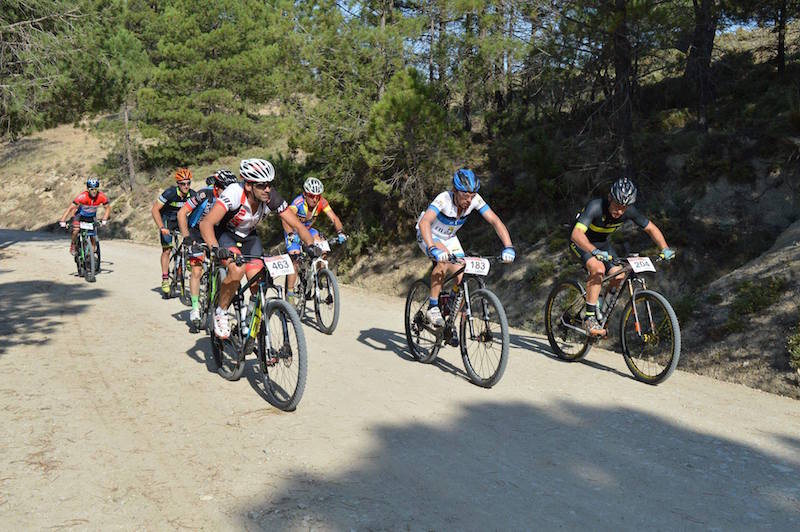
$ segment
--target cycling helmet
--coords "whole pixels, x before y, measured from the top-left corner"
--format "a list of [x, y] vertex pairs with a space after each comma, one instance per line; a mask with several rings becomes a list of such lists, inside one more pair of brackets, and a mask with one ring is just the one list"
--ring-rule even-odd
[[314, 177], [310, 177], [305, 180], [303, 188], [306, 193], [315, 195], [319, 195], [323, 193], [324, 189], [322, 182], [318, 179]]
[[232, 184], [237, 182], [237, 178], [230, 170], [224, 169], [220, 169], [213, 174], [212, 179], [213, 186], [223, 189]]
[[611, 186], [610, 193], [611, 198], [617, 203], [624, 206], [632, 205], [636, 201], [637, 193], [637, 188], [631, 180], [625, 177], [622, 177], [615, 181]]
[[89, 177], [86, 182], [86, 185], [88, 189], [96, 189], [100, 187], [99, 179], [95, 177]]
[[187, 168], [178, 168], [175, 172], [174, 176], [176, 181], [190, 180], [192, 179], [192, 175], [191, 171]]
[[273, 165], [267, 160], [252, 158], [254, 159], [246, 159], [241, 161], [239, 171], [241, 177], [246, 181], [251, 182], [262, 183], [271, 182], [275, 176], [275, 171]]
[[480, 187], [480, 182], [472, 170], [462, 168], [456, 171], [453, 177], [453, 185], [456, 190], [464, 192], [477, 192]]

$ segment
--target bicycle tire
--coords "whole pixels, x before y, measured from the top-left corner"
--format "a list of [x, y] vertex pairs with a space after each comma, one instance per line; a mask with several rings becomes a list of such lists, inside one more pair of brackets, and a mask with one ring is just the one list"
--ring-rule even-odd
[[77, 246], [75, 249], [74, 261], [75, 260], [78, 277], [84, 277], [85, 268], [84, 263], [83, 257], [84, 245], [84, 240], [83, 236], [79, 236], [78, 239]]
[[[259, 361], [262, 384], [268, 403], [284, 411], [294, 411], [302, 398], [305, 389], [307, 377], [307, 346], [300, 319], [293, 307], [282, 299], [269, 299], [258, 335], [259, 349]], [[269, 330], [269, 346], [266, 344], [266, 330]]]
[[317, 271], [317, 282], [318, 288], [315, 292], [314, 297], [316, 320], [321, 332], [330, 335], [336, 328], [338, 323], [340, 312], [340, 294], [337, 280], [333, 272], [326, 268]]
[[567, 324], [577, 327], [583, 328], [582, 318], [585, 307], [585, 293], [582, 285], [577, 280], [561, 280], [556, 283], [547, 298], [544, 311], [545, 328], [550, 346], [558, 358], [567, 361], [578, 361], [584, 358], [591, 348], [589, 337], [569, 328], [561, 322], [562, 316]]
[[[485, 388], [492, 388], [502, 377], [508, 363], [510, 338], [507, 317], [499, 298], [492, 292], [486, 288], [470, 293], [470, 303], [472, 326], [470, 330], [469, 325], [470, 318], [462, 314], [460, 325], [460, 344], [462, 359], [466, 371], [472, 383]], [[497, 339], [501, 340], [499, 351], [494, 349]], [[478, 347], [470, 354], [470, 345]]]
[[407, 295], [405, 306], [405, 331], [407, 343], [412, 356], [416, 360], [423, 363], [432, 363], [437, 357], [442, 344], [435, 334], [428, 329], [426, 311], [430, 295], [430, 286], [427, 280], [419, 279], [412, 284]]
[[84, 276], [86, 281], [91, 283], [96, 281], [95, 274], [95, 267], [96, 267], [94, 250], [91, 245], [91, 238], [84, 239], [84, 247], [83, 256], [89, 259], [85, 259], [84, 270]]
[[204, 269], [199, 285], [199, 292], [198, 297], [200, 318], [199, 319], [198, 329], [206, 329], [209, 311], [208, 293], [209, 285], [209, 272]]
[[99, 240], [96, 236], [95, 238], [95, 242], [96, 250], [95, 248], [96, 260], [96, 270], [95, 268], [96, 273], [99, 273], [101, 269], [101, 257], [100, 244]]
[[[240, 330], [238, 320], [228, 312], [230, 321], [235, 322], [231, 327], [231, 335], [226, 339], [222, 339], [216, 336], [213, 324], [213, 313], [210, 314], [209, 323], [209, 331], [212, 348], [212, 355], [217, 368], [218, 374], [225, 379], [231, 381], [235, 381], [240, 379], [245, 369], [244, 352], [244, 338]], [[234, 315], [238, 314], [234, 307]]]
[[[663, 382], [673, 373], [679, 361], [681, 348], [680, 326], [673, 308], [666, 298], [659, 293], [651, 290], [634, 291], [634, 298], [626, 302], [620, 322], [620, 339], [623, 357], [627, 366], [637, 380], [653, 385]], [[640, 320], [640, 330], [644, 336], [642, 340], [636, 330], [633, 309], [634, 299]], [[662, 338], [672, 342], [662, 353], [658, 353], [657, 348]], [[652, 321], [645, 315], [649, 309]], [[652, 330], [651, 323], [656, 325], [655, 331]]]
[[188, 256], [188, 253], [185, 249], [180, 252], [181, 264], [181, 270], [179, 282], [179, 300], [186, 306], [191, 306], [191, 292], [190, 287], [191, 271], [191, 267]]

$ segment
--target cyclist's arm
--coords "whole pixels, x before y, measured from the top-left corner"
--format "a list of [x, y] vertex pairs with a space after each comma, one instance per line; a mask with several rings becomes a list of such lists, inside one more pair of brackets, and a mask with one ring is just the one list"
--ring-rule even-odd
[[305, 245], [312, 246], [314, 243], [313, 238], [307, 228], [303, 224], [295, 213], [289, 208], [287, 208], [278, 214], [281, 220], [282, 224], [285, 223], [284, 228], [288, 225], [300, 238]]
[[214, 227], [220, 222], [227, 212], [227, 208], [222, 201], [216, 201], [210, 211], [201, 219], [198, 225], [200, 230], [201, 235], [206, 244], [211, 248], [218, 247], [218, 242], [215, 235]]
[[585, 233], [588, 227], [580, 223], [576, 223], [572, 231], [570, 239], [582, 250], [591, 253], [596, 247], [590, 242]]
[[504, 247], [508, 248], [513, 247], [510, 235], [505, 225], [495, 213], [490, 208], [482, 213], [483, 218], [492, 226], [503, 244]]
[[78, 206], [74, 203], [71, 203], [62, 216], [60, 220], [60, 222], [66, 222], [67, 219], [73, 217], [77, 211]]
[[179, 228], [183, 237], [187, 238], [189, 237], [188, 216], [190, 211], [188, 207], [188, 201], [180, 208], [177, 214], [177, 220]]
[[668, 246], [662, 232], [660, 230], [653, 222], [649, 222], [645, 228], [644, 226], [644, 230], [652, 240], [659, 248], [659, 250], [663, 250], [668, 247]]
[[343, 226], [339, 218], [335, 213], [332, 208], [328, 205], [324, 212], [325, 212], [333, 224], [335, 229], [337, 233], [343, 232]]
[[164, 227], [161, 215], [161, 209], [164, 205], [158, 198], [153, 205], [151, 209], [151, 214], [157, 226], [161, 231]]
[[429, 208], [425, 212], [418, 224], [419, 231], [426, 248], [430, 248], [434, 245], [431, 227], [433, 220], [435, 220], [437, 213], [433, 210]]
[[110, 202], [106, 202], [104, 205], [105, 209], [104, 210], [104, 214], [102, 220], [104, 222], [108, 221], [110, 214], [111, 210], [111, 206]]

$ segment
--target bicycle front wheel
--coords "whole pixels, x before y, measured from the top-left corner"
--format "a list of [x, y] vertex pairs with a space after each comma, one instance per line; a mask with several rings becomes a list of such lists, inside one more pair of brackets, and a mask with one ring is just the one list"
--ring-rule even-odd
[[545, 327], [549, 343], [555, 354], [561, 359], [568, 361], [576, 361], [582, 359], [590, 349], [589, 336], [584, 332], [582, 316], [585, 310], [585, 300], [582, 286], [576, 280], [564, 280], [556, 283], [548, 297], [545, 307]]
[[191, 306], [191, 289], [190, 291], [191, 266], [189, 260], [188, 254], [185, 250], [180, 253], [180, 270], [178, 282], [178, 288], [180, 301], [186, 306]]
[[328, 269], [322, 269], [317, 272], [317, 281], [318, 289], [315, 294], [314, 298], [315, 306], [315, 312], [318, 325], [321, 331], [326, 334], [332, 334], [338, 323], [340, 310], [339, 289], [337, 280], [333, 272]]
[[415, 359], [423, 363], [432, 363], [436, 358], [441, 345], [438, 341], [437, 337], [428, 321], [426, 314], [430, 295], [430, 287], [427, 281], [420, 279], [413, 283], [407, 295], [405, 306], [405, 333], [410, 352]]
[[502, 377], [507, 364], [510, 339], [507, 317], [503, 307], [496, 295], [488, 289], [480, 289], [470, 294], [470, 315], [462, 313], [460, 325], [460, 343], [462, 359], [469, 378], [476, 385], [487, 388], [494, 386]]
[[650, 384], [658, 384], [670, 376], [678, 364], [681, 347], [681, 339], [679, 325], [675, 312], [664, 296], [651, 290], [642, 290], [634, 293], [634, 298], [627, 303], [623, 311], [620, 327], [620, 334], [623, 356], [627, 366], [637, 380]]
[[95, 282], [96, 257], [92, 247], [90, 238], [86, 238], [83, 243], [84, 248], [83, 252], [84, 262], [84, 277], [87, 282]]
[[307, 352], [306, 343], [300, 319], [292, 306], [280, 299], [271, 299], [267, 304], [265, 316], [259, 332], [259, 353], [260, 369], [264, 391], [270, 404], [284, 411], [294, 411], [301, 400], [305, 388], [307, 375]]

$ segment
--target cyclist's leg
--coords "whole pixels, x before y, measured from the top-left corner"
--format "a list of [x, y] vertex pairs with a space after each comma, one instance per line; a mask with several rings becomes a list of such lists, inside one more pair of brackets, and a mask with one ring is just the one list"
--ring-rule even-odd
[[72, 227], [71, 240], [70, 251], [74, 253], [77, 237], [80, 229], [79, 224], [80, 219], [77, 215], [72, 218]]
[[[609, 286], [610, 290], [616, 293], [624, 278], [621, 274], [619, 277], [614, 278], [609, 281]], [[620, 266], [613, 266], [607, 269], [607, 275], [612, 275], [623, 271], [623, 268]], [[605, 249], [613, 258], [619, 258], [619, 257], [613, 247], [609, 243]]]
[[301, 250], [301, 245], [298, 237], [294, 234], [294, 239], [290, 240], [289, 236], [285, 233], [285, 241], [287, 252], [292, 259], [294, 268], [293, 273], [287, 275], [287, 297], [291, 298], [295, 296], [294, 289], [297, 279], [297, 275]]
[[[241, 250], [243, 255], [261, 256], [264, 254], [261, 240], [255, 232], [246, 237], [242, 242]], [[245, 273], [248, 280], [252, 279], [264, 266], [262, 261], [254, 259], [244, 265]], [[252, 295], [256, 295], [258, 292], [258, 285], [251, 285], [250, 290]]]
[[[227, 274], [221, 284], [219, 294], [219, 304], [217, 311], [219, 312], [227, 309], [233, 299], [233, 295], [238, 287], [245, 271], [243, 266], [237, 266], [234, 261], [230, 260], [227, 263]], [[241, 254], [238, 240], [232, 233], [225, 231], [218, 237], [219, 248], [226, 248], [234, 254]]]
[[[606, 265], [591, 254], [579, 248], [571, 241], [570, 249], [574, 255], [582, 262], [588, 274], [586, 285], [586, 307], [585, 320], [587, 331], [594, 336], [603, 336], [607, 333], [599, 324], [596, 315], [596, 309], [599, 296], [602, 286], [602, 280], [606, 270]], [[604, 250], [608, 247], [607, 243], [592, 243], [597, 247]]]
[[[169, 283], [168, 279], [169, 275], [169, 267], [171, 248], [171, 235], [165, 235], [161, 232], [159, 232], [160, 241], [162, 249], [160, 257], [160, 261], [162, 273], [162, 291], [169, 293]], [[171, 233], [172, 229], [170, 222], [166, 217], [162, 217], [162, 222], [166, 228], [168, 228]]]

